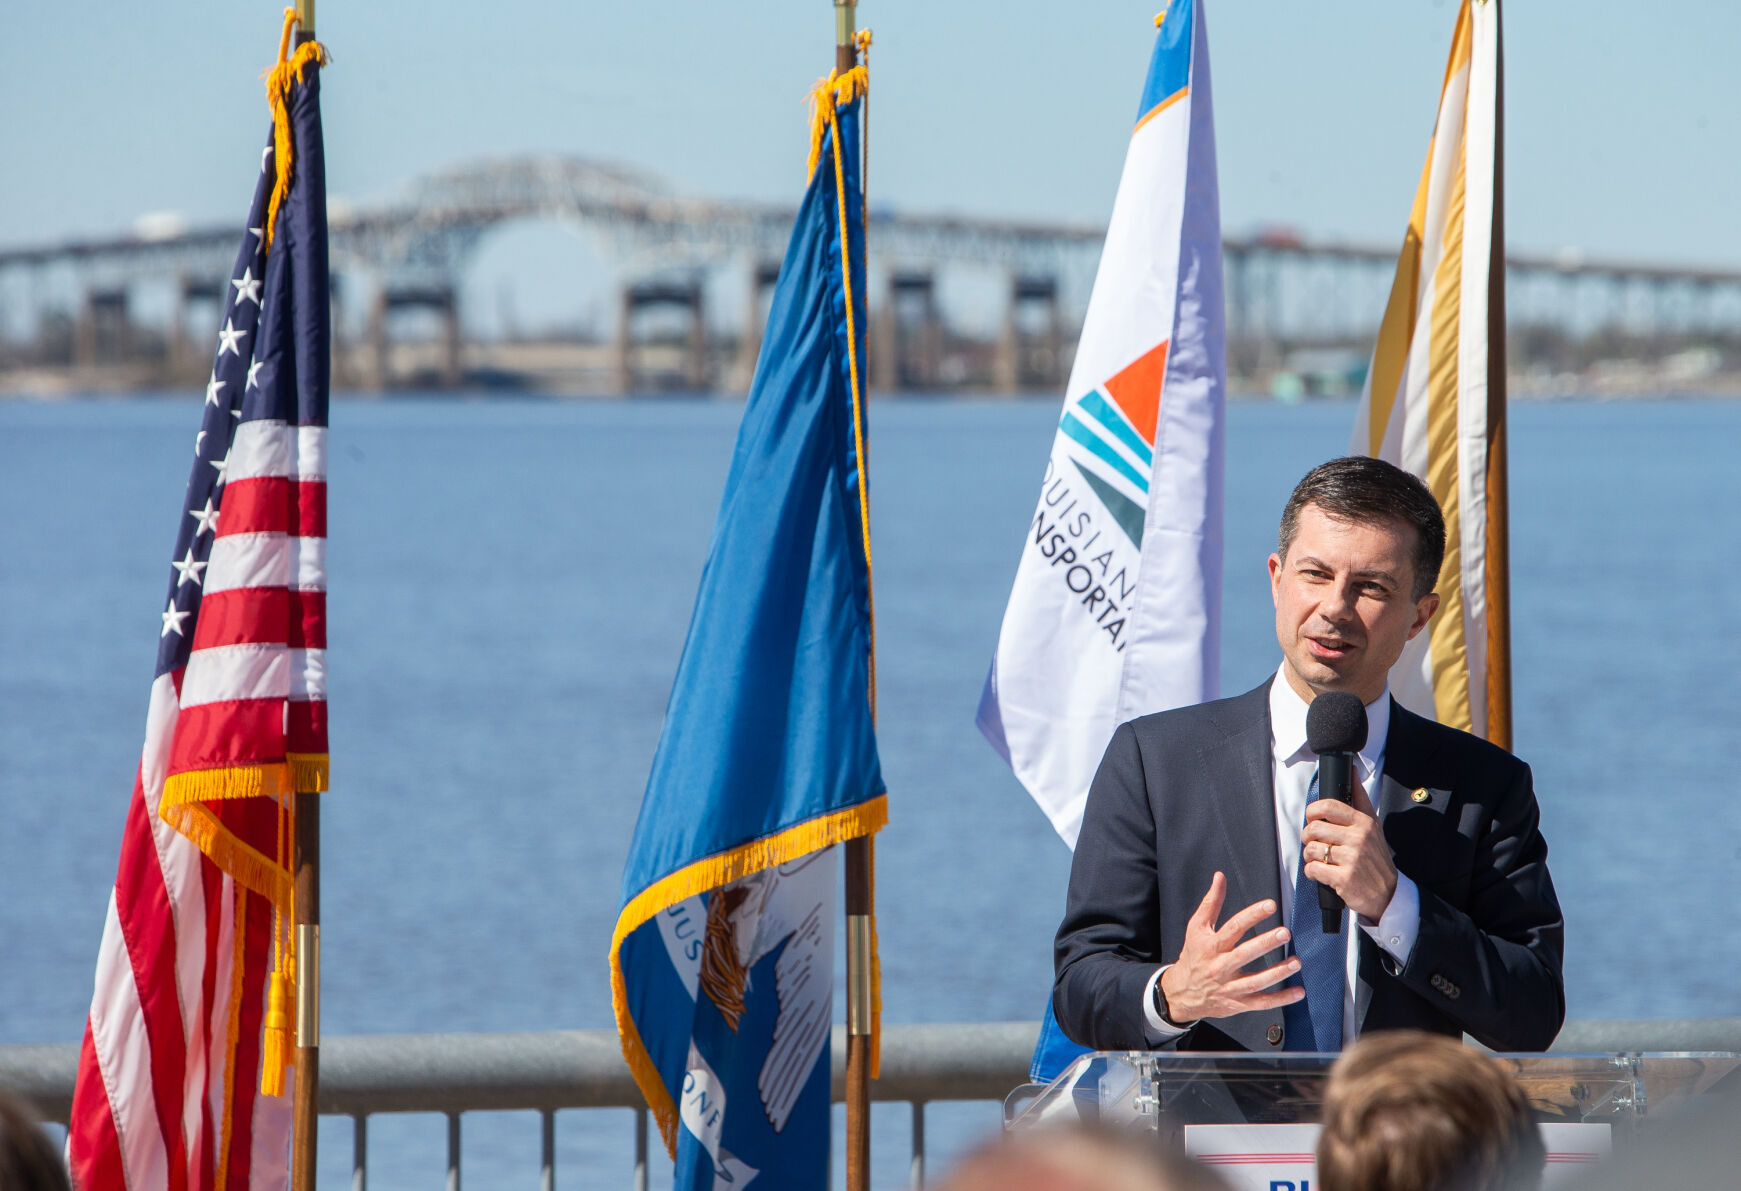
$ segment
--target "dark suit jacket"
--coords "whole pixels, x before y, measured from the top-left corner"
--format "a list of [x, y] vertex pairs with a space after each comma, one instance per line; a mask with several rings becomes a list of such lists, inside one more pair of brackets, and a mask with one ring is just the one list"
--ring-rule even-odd
[[[1155, 969], [1178, 958], [1187, 925], [1217, 869], [1227, 875], [1227, 896], [1220, 920], [1261, 899], [1280, 901], [1267, 683], [1241, 696], [1136, 719], [1118, 728], [1092, 785], [1071, 871], [1066, 912], [1055, 941], [1054, 1011], [1067, 1036], [1095, 1049], [1151, 1049], [1142, 1012], [1143, 989]], [[1374, 801], [1397, 867], [1419, 886], [1421, 923], [1413, 951], [1401, 966], [1360, 931], [1356, 1019], [1360, 1032], [1409, 1027], [1473, 1038], [1499, 1051], [1545, 1050], [1564, 1022], [1563, 921], [1547, 866], [1528, 766], [1495, 745], [1412, 714], [1393, 701], [1382, 776]], [[1284, 1047], [1281, 1009], [1199, 1023], [1166, 1046], [1197, 1050], [1276, 1050]], [[1260, 969], [1282, 961], [1279, 949], [1259, 962]]]

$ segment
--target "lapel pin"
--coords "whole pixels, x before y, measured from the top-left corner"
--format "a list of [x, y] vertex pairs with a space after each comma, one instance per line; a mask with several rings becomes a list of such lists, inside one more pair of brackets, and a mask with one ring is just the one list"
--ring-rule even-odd
[[1418, 804], [1430, 801], [1430, 792], [1425, 788], [1417, 788], [1410, 795], [1412, 801]]

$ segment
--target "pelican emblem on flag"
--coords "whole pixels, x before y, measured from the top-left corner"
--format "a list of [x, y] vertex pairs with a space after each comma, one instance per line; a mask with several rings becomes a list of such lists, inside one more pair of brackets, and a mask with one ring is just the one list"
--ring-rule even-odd
[[773, 973], [779, 1009], [757, 1084], [765, 1114], [776, 1132], [783, 1131], [801, 1088], [829, 1033], [833, 933], [826, 921], [834, 865], [816, 863], [833, 855], [826, 849], [733, 882], [710, 894], [698, 985], [736, 1034], [743, 1015], [752, 969], [778, 950]]

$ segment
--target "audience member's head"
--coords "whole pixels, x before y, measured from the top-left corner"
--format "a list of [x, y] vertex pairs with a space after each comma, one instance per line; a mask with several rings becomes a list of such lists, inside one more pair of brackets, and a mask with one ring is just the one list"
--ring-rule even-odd
[[69, 1191], [69, 1181], [64, 1167], [53, 1145], [40, 1127], [36, 1116], [24, 1102], [0, 1089], [0, 1191]]
[[942, 1182], [934, 1185], [934, 1191], [1228, 1191], [1227, 1184], [1206, 1168], [1161, 1146], [1152, 1135], [1127, 1134], [1088, 1128], [1041, 1128], [987, 1144], [969, 1155]]
[[1495, 1060], [1451, 1038], [1414, 1031], [1377, 1033], [1360, 1039], [1332, 1067], [1324, 1097], [1322, 1130], [1317, 1148], [1317, 1171], [1322, 1191], [1489, 1191], [1538, 1187], [1545, 1160], [1543, 1145], [1521, 1088]]

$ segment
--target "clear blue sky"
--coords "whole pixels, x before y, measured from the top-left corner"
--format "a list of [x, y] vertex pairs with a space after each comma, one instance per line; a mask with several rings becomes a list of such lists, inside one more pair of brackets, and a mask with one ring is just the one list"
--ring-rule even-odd
[[[320, 0], [318, 32], [335, 57], [323, 80], [330, 193], [357, 202], [389, 197], [420, 173], [494, 154], [545, 152], [615, 159], [656, 170], [680, 190], [793, 201], [803, 180], [805, 88], [832, 63], [832, 9], [827, 0], [765, 0], [729, 5], [540, 0], [423, 0]], [[1741, 5], [1697, 0], [1647, 6], [1610, 0], [1513, 0], [1506, 9], [1509, 240], [1514, 248], [1741, 266], [1736, 210], [1738, 123], [1731, 57], [1741, 41]], [[10, 61], [0, 80], [0, 245], [115, 232], [146, 211], [178, 211], [197, 223], [240, 217], [268, 121], [258, 75], [275, 53], [280, 7], [271, 3], [97, 2], [12, 4], [6, 17]], [[1101, 221], [1109, 209], [1152, 38], [1153, 0], [866, 0], [858, 19], [873, 30], [873, 200], [907, 209]], [[1384, 243], [1398, 239], [1421, 167], [1456, 9], [1454, 0], [1211, 0], [1208, 7], [1224, 228], [1285, 222], [1309, 234]]]

